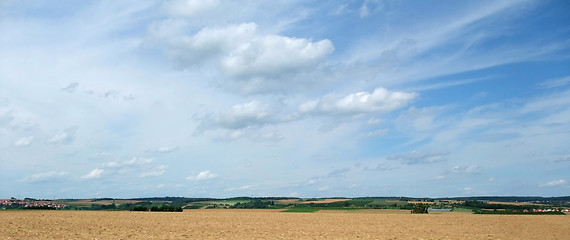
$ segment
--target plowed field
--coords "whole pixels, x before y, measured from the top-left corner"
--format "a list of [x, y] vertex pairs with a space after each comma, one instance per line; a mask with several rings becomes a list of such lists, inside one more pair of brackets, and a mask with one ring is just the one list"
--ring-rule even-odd
[[221, 239], [398, 239], [568, 239], [570, 228], [570, 216], [474, 215], [467, 213], [450, 213], [418, 215], [369, 210], [363, 211], [331, 211], [311, 213], [285, 213], [273, 210], [188, 210], [181, 213], [92, 211], [0, 211], [0, 239]]

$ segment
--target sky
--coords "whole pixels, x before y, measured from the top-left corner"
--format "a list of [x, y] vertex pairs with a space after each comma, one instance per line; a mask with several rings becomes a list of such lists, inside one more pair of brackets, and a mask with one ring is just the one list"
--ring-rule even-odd
[[151, 0], [93, 1], [4, 0], [0, 2], [0, 198], [124, 198], [166, 196], [226, 198], [240, 196], [329, 197], [388, 196], [435, 197], [491, 196], [570, 196], [570, 10], [570, 2], [561, 0], [402, 1], [390, 0], [304, 1]]

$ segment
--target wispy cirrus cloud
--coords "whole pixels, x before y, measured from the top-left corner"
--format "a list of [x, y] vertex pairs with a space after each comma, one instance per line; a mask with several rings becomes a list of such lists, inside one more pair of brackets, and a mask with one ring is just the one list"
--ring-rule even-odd
[[548, 89], [551, 88], [562, 87], [566, 85], [570, 84], [570, 76], [566, 76], [566, 77], [557, 78], [553, 79], [549, 79], [541, 82], [537, 84], [537, 87], [542, 88]]

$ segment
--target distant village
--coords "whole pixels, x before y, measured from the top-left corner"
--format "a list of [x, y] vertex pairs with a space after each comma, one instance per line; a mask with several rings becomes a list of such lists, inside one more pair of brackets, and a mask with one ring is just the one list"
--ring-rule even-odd
[[[570, 211], [570, 210], [565, 208], [565, 209], [554, 208], [550, 208], [548, 209], [534, 209], [531, 211], [536, 212], [556, 212], [554, 211], [564, 212], [566, 213]], [[525, 209], [525, 210], [522, 211], [524, 212], [529, 212], [529, 211]]]
[[19, 209], [24, 208], [35, 209], [33, 208], [42, 209], [63, 209], [69, 207], [65, 204], [63, 204], [53, 203], [49, 201], [43, 201], [27, 199], [22, 200], [13, 198], [12, 199], [6, 200], [0, 200], [0, 208], [5, 209]]

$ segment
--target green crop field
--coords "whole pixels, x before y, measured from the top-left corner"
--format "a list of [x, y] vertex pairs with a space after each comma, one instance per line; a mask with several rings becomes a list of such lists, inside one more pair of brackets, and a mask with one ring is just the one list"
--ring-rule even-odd
[[186, 209], [199, 209], [204, 207], [208, 205], [204, 203], [193, 203], [195, 204], [188, 205], [183, 208]]
[[321, 210], [321, 208], [292, 208], [288, 209], [281, 212], [300, 212], [311, 213]]
[[367, 199], [354, 199], [346, 201], [350, 204], [349, 205], [357, 207], [363, 207], [367, 205], [368, 204], [372, 203], [375, 200]]
[[456, 212], [472, 212], [472, 209], [464, 208], [454, 208], [453, 211]]
[[367, 205], [372, 207], [377, 206], [402, 206], [407, 205], [407, 202], [405, 201], [394, 200], [380, 199], [372, 199], [374, 200], [367, 204]]

